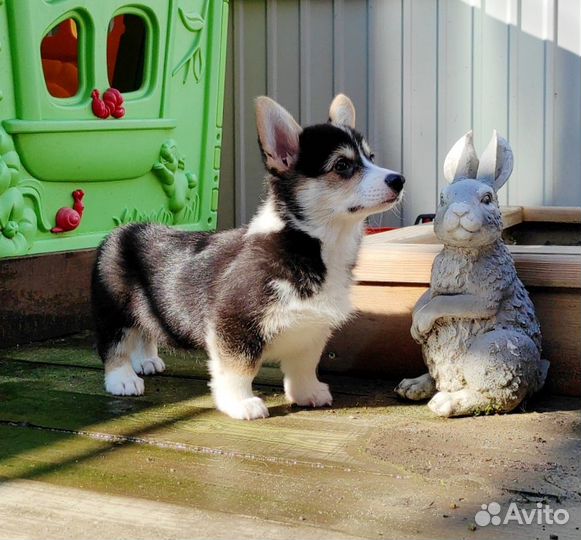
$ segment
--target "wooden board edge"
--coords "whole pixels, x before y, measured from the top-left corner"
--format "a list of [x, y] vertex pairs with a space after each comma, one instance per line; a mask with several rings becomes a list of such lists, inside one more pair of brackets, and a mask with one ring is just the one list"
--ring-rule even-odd
[[581, 207], [537, 206], [539, 207], [523, 207], [523, 222], [544, 222], [567, 223], [581, 223]]
[[[362, 249], [357, 265], [354, 270], [355, 279], [359, 282], [371, 282], [407, 284], [429, 284], [431, 277], [431, 268], [435, 257], [438, 251], [437, 246], [408, 244], [395, 246], [374, 246], [374, 249]], [[581, 254], [561, 253], [540, 253], [530, 250], [523, 250], [521, 245], [513, 254], [518, 273], [523, 282], [527, 286], [572, 288], [573, 289], [581, 288]]]

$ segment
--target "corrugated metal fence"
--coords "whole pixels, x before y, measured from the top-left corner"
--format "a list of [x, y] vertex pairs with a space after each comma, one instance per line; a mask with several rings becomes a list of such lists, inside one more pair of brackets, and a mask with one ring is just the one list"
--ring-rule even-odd
[[469, 128], [474, 128], [477, 147], [482, 150], [494, 128], [509, 138], [516, 156], [515, 172], [501, 194], [502, 203], [520, 205], [581, 205], [581, 0], [232, 0], [221, 194], [221, 228], [247, 222], [258, 204], [262, 190], [263, 171], [257, 146], [253, 112], [253, 97], [266, 93], [278, 100], [303, 124], [326, 121], [328, 104], [335, 93], [342, 91], [351, 96], [358, 110], [358, 126], [374, 147], [378, 162], [403, 171], [408, 180], [406, 198], [401, 213], [380, 218], [385, 225], [410, 224], [418, 213], [433, 212], [443, 180], [441, 173], [444, 156], [451, 144]]

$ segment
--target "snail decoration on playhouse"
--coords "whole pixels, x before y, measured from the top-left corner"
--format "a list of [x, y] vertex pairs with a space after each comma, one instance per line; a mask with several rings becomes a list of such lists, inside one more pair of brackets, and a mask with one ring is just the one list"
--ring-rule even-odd
[[51, 229], [51, 233], [59, 233], [71, 231], [77, 228], [81, 221], [84, 210], [83, 198], [85, 194], [81, 189], [73, 191], [72, 195], [74, 202], [72, 208], [68, 207], [63, 207], [58, 210], [55, 220], [57, 225]]
[[446, 417], [509, 412], [542, 387], [550, 364], [541, 358], [541, 333], [534, 307], [524, 286], [517, 275], [513, 259], [502, 239], [502, 220], [496, 193], [508, 179], [513, 169], [513, 156], [509, 143], [495, 132], [479, 161], [473, 145], [472, 132], [465, 134], [450, 150], [444, 164], [444, 176], [450, 184], [442, 192], [434, 223], [435, 233], [444, 246], [433, 262], [430, 288], [418, 301], [413, 311], [412, 336], [422, 347], [423, 356], [429, 372], [417, 378], [403, 380], [394, 390], [402, 397], [413, 400], [430, 399], [428, 406], [437, 415]]

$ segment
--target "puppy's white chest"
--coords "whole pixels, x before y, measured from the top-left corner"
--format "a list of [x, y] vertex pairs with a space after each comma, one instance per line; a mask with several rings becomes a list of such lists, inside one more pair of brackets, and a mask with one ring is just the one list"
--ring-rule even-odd
[[324, 290], [309, 299], [294, 298], [288, 302], [288, 297], [284, 300], [279, 301], [264, 320], [265, 335], [271, 337], [265, 351], [264, 357], [271, 360], [279, 360], [291, 358], [298, 354], [303, 354], [307, 351], [312, 350], [318, 354], [331, 333], [332, 329], [338, 327], [348, 319], [352, 310], [348, 287], [344, 287], [341, 291], [337, 290], [332, 292]]
[[266, 313], [262, 323], [263, 331], [266, 336], [273, 336], [291, 328], [312, 326], [319, 327], [336, 327], [346, 321], [352, 310], [349, 287], [347, 283], [341, 285], [330, 283], [325, 283], [321, 290], [313, 296], [303, 299], [289, 281], [281, 280], [274, 280], [271, 285], [276, 292], [276, 298]]

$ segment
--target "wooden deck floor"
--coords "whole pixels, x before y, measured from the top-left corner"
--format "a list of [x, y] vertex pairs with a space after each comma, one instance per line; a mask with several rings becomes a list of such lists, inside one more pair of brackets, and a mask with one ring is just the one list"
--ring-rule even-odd
[[[502, 538], [580, 538], [581, 515], [581, 400], [542, 396], [523, 414], [450, 420], [434, 418], [424, 405], [403, 404], [394, 398], [392, 382], [326, 376], [335, 396], [335, 408], [308, 410], [285, 405], [279, 370], [273, 367], [264, 367], [255, 387], [268, 403], [272, 417], [254, 422], [232, 421], [214, 410], [207, 386], [203, 355], [165, 355], [168, 372], [146, 380], [146, 395], [138, 398], [115, 398], [104, 393], [101, 367], [87, 337], [79, 336], [63, 341], [0, 352], [0, 538]], [[482, 504], [497, 501], [505, 508], [513, 501], [529, 510], [539, 502], [570, 511], [569, 524], [475, 527], [474, 516]]]

